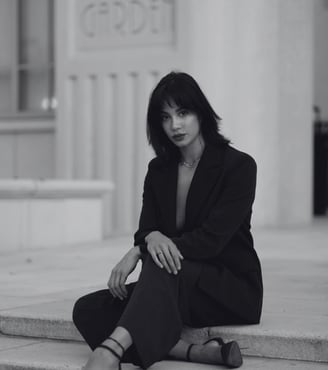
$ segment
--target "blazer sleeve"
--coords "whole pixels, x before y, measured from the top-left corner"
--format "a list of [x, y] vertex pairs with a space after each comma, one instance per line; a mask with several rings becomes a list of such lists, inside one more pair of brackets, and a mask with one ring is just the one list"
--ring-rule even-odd
[[184, 257], [192, 259], [207, 259], [219, 255], [236, 232], [251, 211], [252, 205], [255, 197], [256, 177], [257, 170], [255, 161], [249, 156], [246, 156], [240, 164], [226, 172], [223, 185], [223, 189], [209, 215], [202, 225], [192, 231], [183, 233], [180, 237], [173, 237], [172, 240], [176, 245]]
[[142, 200], [142, 207], [140, 216], [138, 229], [134, 235], [134, 246], [140, 246], [141, 252], [146, 252], [146, 245], [145, 238], [150, 232], [158, 229], [158, 219], [157, 215], [155, 197], [152, 189], [151, 182], [151, 166], [152, 162], [150, 162], [147, 173], [145, 177], [144, 184]]

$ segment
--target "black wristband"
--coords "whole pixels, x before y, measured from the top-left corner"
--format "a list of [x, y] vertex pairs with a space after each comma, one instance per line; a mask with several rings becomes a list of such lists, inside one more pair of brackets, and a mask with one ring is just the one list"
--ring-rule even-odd
[[148, 252], [147, 248], [147, 244], [145, 243], [139, 245], [140, 252], [144, 254]]

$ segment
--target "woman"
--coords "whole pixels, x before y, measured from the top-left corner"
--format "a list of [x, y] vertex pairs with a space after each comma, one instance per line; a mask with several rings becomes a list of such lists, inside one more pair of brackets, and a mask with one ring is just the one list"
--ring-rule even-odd
[[[239, 367], [243, 362], [237, 342], [224, 343], [219, 337], [202, 344], [190, 344], [181, 339], [182, 326], [201, 327], [235, 324], [254, 324], [259, 322], [261, 314], [263, 290], [260, 264], [253, 246], [250, 224], [256, 181], [256, 163], [250, 156], [231, 147], [228, 140], [219, 133], [218, 124], [220, 119], [214, 111], [195, 80], [189, 74], [172, 72], [164, 77], [155, 88], [150, 98], [147, 116], [147, 132], [149, 141], [157, 156], [150, 162], [144, 184], [143, 203], [138, 230], [135, 234], [135, 245], [112, 270], [108, 284], [109, 290], [102, 290], [80, 298], [75, 304], [73, 318], [75, 324], [93, 351], [85, 369], [120, 369], [120, 362], [132, 362], [146, 368], [168, 356], [177, 359]], [[138, 282], [125, 285], [127, 277], [135, 268], [141, 258], [143, 263]]]

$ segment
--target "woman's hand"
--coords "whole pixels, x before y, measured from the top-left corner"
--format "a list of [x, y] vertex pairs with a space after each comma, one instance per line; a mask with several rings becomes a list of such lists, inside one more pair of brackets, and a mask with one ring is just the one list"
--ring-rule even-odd
[[136, 267], [138, 262], [141, 257], [140, 251], [138, 247], [132, 247], [124, 256], [116, 266], [112, 269], [111, 274], [109, 280], [107, 284], [110, 291], [113, 296], [118, 298], [122, 300], [127, 297], [127, 290], [125, 284], [128, 276], [133, 272]]
[[147, 249], [152, 258], [157, 265], [161, 268], [165, 268], [168, 273], [172, 273], [177, 274], [181, 267], [181, 260], [184, 258], [174, 243], [167, 237], [159, 231], [154, 231], [147, 235], [145, 239], [147, 243]]

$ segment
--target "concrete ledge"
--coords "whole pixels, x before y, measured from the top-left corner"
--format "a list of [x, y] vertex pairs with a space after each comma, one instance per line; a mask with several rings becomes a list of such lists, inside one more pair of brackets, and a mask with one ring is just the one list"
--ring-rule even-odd
[[[220, 336], [227, 340], [237, 340], [239, 343], [244, 355], [260, 357], [273, 358], [319, 362], [328, 362], [328, 334], [322, 334], [309, 331], [303, 332], [296, 332], [287, 326], [284, 330], [279, 324], [281, 322], [279, 317], [272, 317], [271, 320], [265, 320], [261, 325], [213, 327], [197, 329], [189, 328], [185, 328], [183, 334], [183, 338], [194, 343], [201, 343], [212, 337]], [[64, 301], [51, 302], [0, 312], [0, 330], [2, 334], [39, 338], [56, 339], [76, 341], [82, 341], [82, 338], [74, 326], [70, 318], [73, 304], [69, 299]], [[271, 324], [275, 322], [276, 328]]]
[[301, 333], [287, 328], [285, 330], [272, 328], [266, 329], [265, 325], [241, 327], [214, 327], [209, 329], [209, 337], [221, 335], [228, 339], [234, 339], [238, 341], [241, 347], [246, 348], [242, 351], [247, 355], [274, 358], [290, 359], [323, 362], [328, 362], [328, 335], [322, 335], [309, 331]]
[[[86, 362], [90, 352], [86, 345], [76, 343], [64, 342], [44, 341], [26, 340], [18, 338], [0, 338], [0, 370], [81, 370], [83, 366]], [[295, 370], [322, 370], [326, 368], [326, 365], [317, 363], [258, 358], [244, 357], [243, 370]], [[213, 370], [213, 365], [204, 365], [196, 363], [177, 361], [161, 361], [153, 365], [150, 369], [155, 370]], [[140, 369], [130, 364], [122, 364], [123, 370], [135, 370]], [[220, 368], [216, 365], [215, 368]]]
[[36, 318], [1, 316], [0, 319], [0, 332], [1, 334], [25, 337], [29, 337], [47, 339], [54, 339], [78, 341], [84, 341], [71, 321], [60, 319], [50, 318], [46, 319]]

